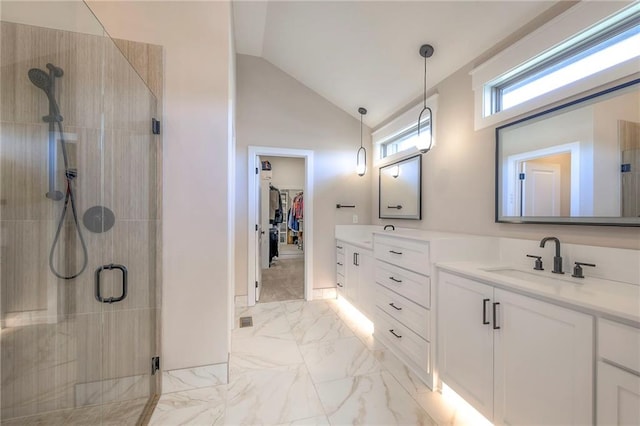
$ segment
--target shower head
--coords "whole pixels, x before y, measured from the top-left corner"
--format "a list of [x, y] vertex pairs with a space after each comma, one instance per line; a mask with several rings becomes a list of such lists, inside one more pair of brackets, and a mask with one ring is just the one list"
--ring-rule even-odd
[[42, 70], [37, 68], [33, 68], [28, 71], [28, 76], [31, 82], [37, 87], [43, 90], [49, 97], [53, 84], [52, 80], [49, 74]]
[[29, 69], [28, 76], [31, 82], [37, 87], [44, 91], [49, 101], [50, 107], [50, 112], [49, 119], [58, 122], [63, 120], [59, 113], [59, 107], [55, 97], [55, 78], [62, 76], [63, 70], [49, 63], [45, 66], [50, 70], [50, 74], [38, 68]]

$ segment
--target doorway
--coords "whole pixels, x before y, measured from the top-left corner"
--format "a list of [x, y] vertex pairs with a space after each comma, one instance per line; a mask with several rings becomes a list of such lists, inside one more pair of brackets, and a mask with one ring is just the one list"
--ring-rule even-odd
[[313, 223], [313, 151], [282, 148], [256, 147], [251, 146], [249, 150], [248, 203], [248, 305], [252, 306], [257, 302], [268, 302], [299, 299], [311, 300], [312, 279]]

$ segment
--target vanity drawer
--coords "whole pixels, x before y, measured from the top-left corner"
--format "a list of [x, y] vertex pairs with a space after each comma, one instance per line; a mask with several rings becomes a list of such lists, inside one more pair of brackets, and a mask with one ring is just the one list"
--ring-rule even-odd
[[429, 343], [425, 340], [377, 307], [376, 309], [374, 322], [375, 326], [375, 335], [380, 338], [382, 342], [404, 354], [408, 359], [422, 370], [429, 371]]
[[430, 278], [426, 276], [420, 275], [381, 261], [376, 259], [375, 274], [376, 282], [390, 289], [404, 297], [426, 308], [430, 308]]
[[429, 245], [427, 242], [410, 240], [394, 237], [375, 235], [374, 251], [375, 257], [403, 268], [425, 275], [430, 275]]
[[429, 328], [430, 312], [426, 309], [399, 295], [377, 283], [376, 286], [375, 300], [377, 306], [396, 320], [409, 328], [421, 337], [430, 341]]
[[608, 360], [639, 373], [640, 373], [640, 329], [605, 319], [598, 319], [598, 352], [600, 357]]
[[337, 253], [336, 258], [337, 258], [336, 262], [337, 270], [336, 268], [337, 274], [344, 275], [345, 263], [345, 258], [344, 253]]
[[343, 274], [338, 273], [336, 279], [337, 291], [341, 293], [343, 292], [345, 287], [344, 286], [345, 283], [344, 276]]

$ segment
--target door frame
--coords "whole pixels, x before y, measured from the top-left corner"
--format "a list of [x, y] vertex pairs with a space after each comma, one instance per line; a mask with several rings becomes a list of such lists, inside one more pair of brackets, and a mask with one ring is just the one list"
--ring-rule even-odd
[[503, 200], [512, 200], [512, 202], [508, 202], [503, 201], [503, 208], [507, 216], [519, 216], [518, 205], [517, 201], [520, 195], [517, 190], [519, 180], [518, 176], [519, 172], [517, 166], [520, 162], [528, 160], [534, 160], [539, 158], [557, 154], [570, 153], [571, 157], [571, 177], [570, 212], [571, 216], [579, 216], [582, 209], [581, 202], [581, 191], [585, 188], [580, 188], [581, 150], [580, 142], [571, 142], [532, 151], [514, 154], [508, 156], [504, 164], [506, 169], [504, 174], [507, 178], [503, 184], [503, 192], [507, 197], [502, 196]]
[[256, 214], [256, 207], [258, 186], [255, 170], [261, 168], [257, 161], [257, 156], [269, 156], [303, 158], [305, 163], [304, 204], [303, 210], [304, 222], [304, 297], [307, 301], [312, 300], [313, 278], [313, 198], [313, 163], [313, 150], [306, 150], [276, 147], [254, 146], [248, 146], [248, 168], [247, 172], [248, 182], [248, 213], [247, 230], [248, 240], [247, 273], [247, 306], [254, 306], [256, 302], [255, 297], [255, 283], [256, 279], [255, 264], [257, 256], [256, 249], [256, 240], [257, 236], [255, 228], [258, 218]]

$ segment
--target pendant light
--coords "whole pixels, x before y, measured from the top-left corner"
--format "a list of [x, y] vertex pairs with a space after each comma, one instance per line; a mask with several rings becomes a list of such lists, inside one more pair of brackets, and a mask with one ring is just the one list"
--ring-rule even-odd
[[367, 111], [364, 107], [359, 107], [358, 111], [360, 115], [360, 147], [357, 153], [357, 164], [356, 171], [359, 176], [364, 176], [366, 172], [367, 167], [366, 166], [366, 150], [363, 146], [363, 115], [367, 115]]
[[[433, 45], [425, 44], [420, 47], [419, 52], [424, 59], [424, 78], [423, 101], [423, 108], [419, 114], [418, 123], [418, 132], [417, 132], [420, 150], [423, 154], [429, 152], [433, 145], [433, 133], [432, 110], [427, 105], [427, 59], [433, 55], [434, 51]], [[423, 114], [428, 111], [429, 116], [429, 130], [428, 135], [423, 133], [421, 137], [421, 123]]]

